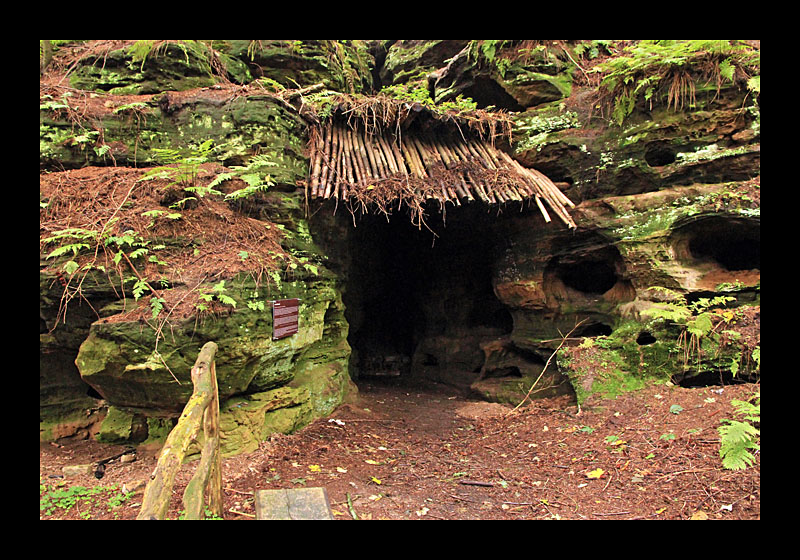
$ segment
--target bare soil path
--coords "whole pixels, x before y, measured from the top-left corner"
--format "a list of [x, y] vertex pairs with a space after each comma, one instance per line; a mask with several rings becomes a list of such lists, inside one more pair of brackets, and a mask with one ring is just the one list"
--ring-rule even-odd
[[[254, 516], [253, 492], [261, 488], [326, 487], [336, 520], [423, 519], [469, 520], [516, 519], [760, 519], [760, 453], [754, 466], [742, 471], [723, 470], [719, 460], [719, 419], [733, 418], [732, 399], [746, 400], [761, 389], [759, 385], [714, 386], [698, 388], [655, 386], [603, 402], [600, 407], [580, 411], [565, 398], [541, 400], [510, 414], [512, 407], [472, 400], [448, 386], [405, 386], [384, 382], [361, 383], [359, 401], [339, 407], [330, 418], [318, 420], [293, 435], [274, 435], [256, 451], [223, 460], [224, 519], [249, 520]], [[41, 519], [134, 519], [141, 499], [141, 485], [153, 470], [157, 450], [138, 449], [136, 462], [110, 461], [101, 480], [89, 473], [62, 478], [62, 466], [92, 462], [116, 454], [125, 448], [84, 441], [40, 445], [40, 496], [48, 506], [55, 491], [78, 487], [99, 488], [98, 493], [67, 509], [52, 507], [40, 510]], [[179, 473], [168, 518], [180, 517], [182, 491], [194, 470], [190, 463]]]

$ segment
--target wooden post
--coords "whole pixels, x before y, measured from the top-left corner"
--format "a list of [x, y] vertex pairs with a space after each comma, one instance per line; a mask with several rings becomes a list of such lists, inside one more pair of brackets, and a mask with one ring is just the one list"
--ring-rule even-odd
[[141, 520], [164, 519], [170, 502], [175, 477], [191, 444], [195, 439], [201, 427], [205, 424], [206, 445], [204, 449], [199, 471], [190, 483], [193, 488], [199, 487], [201, 492], [200, 509], [202, 514], [202, 491], [210, 478], [211, 484], [210, 493], [212, 510], [221, 516], [221, 464], [219, 456], [219, 408], [214, 358], [217, 348], [216, 342], [208, 342], [203, 346], [191, 372], [194, 390], [176, 425], [170, 433], [162, 450], [155, 469], [145, 489], [142, 506], [136, 519]]

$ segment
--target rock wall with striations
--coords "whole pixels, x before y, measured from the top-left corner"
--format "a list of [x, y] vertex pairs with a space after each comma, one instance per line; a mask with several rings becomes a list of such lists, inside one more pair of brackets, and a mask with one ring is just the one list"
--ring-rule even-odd
[[[547, 174], [574, 203], [575, 230], [544, 222], [538, 212], [509, 212], [483, 241], [480, 265], [487, 267], [486, 289], [498, 301], [479, 310], [511, 319], [472, 328], [451, 321], [436, 328], [418, 326], [410, 358], [414, 371], [466, 387], [488, 399], [518, 403], [535, 381], [538, 395], [572, 393], [582, 403], [656, 380], [688, 383], [709, 376], [731, 380], [760, 374], [760, 61], [757, 42], [709, 41], [94, 41], [60, 44], [40, 81], [40, 438], [93, 436], [103, 441], [146, 441], [163, 437], [190, 394], [189, 370], [204, 341], [218, 342], [217, 369], [222, 397], [223, 451], [230, 454], [252, 449], [273, 431], [290, 432], [330, 412], [356, 391], [351, 328], [362, 324], [362, 302], [353, 299], [352, 247], [340, 241], [353, 233], [308, 209], [303, 187], [308, 170], [307, 128], [322, 118], [335, 95], [366, 96], [382, 92], [432, 106], [505, 110], [513, 121], [512, 135], [495, 138], [498, 145], [522, 164]], [[273, 342], [269, 300], [300, 297], [300, 333]], [[454, 290], [443, 284], [426, 288], [441, 295]], [[441, 317], [442, 309], [428, 306], [420, 314]], [[191, 225], [214, 224], [204, 231]]]

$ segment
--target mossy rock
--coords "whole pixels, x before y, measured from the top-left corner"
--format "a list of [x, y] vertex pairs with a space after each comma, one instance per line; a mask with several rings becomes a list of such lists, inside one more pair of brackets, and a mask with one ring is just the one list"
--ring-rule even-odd
[[286, 88], [294, 88], [323, 83], [327, 89], [349, 93], [361, 93], [371, 88], [372, 82], [370, 67], [374, 62], [365, 41], [307, 40], [227, 40], [219, 42], [218, 48], [232, 56], [246, 63], [252, 75], [256, 78], [266, 78], [275, 82]]
[[[142, 52], [136, 57], [135, 50], [139, 46], [147, 50], [149, 41], [141, 41], [131, 47], [110, 51], [100, 60], [87, 59], [80, 64], [70, 76], [70, 86], [76, 89], [103, 91], [113, 95], [136, 95], [156, 93], [167, 91], [181, 91], [210, 86], [219, 80], [213, 75], [208, 48], [198, 41], [187, 41], [168, 43], [154, 48], [142, 58]], [[223, 55], [221, 62], [230, 78], [244, 84], [251, 79], [244, 63], [234, 58]]]
[[267, 96], [230, 97], [220, 100], [219, 95], [199, 90], [182, 96], [166, 93], [144, 100], [138, 117], [130, 112], [111, 107], [106, 114], [81, 121], [78, 126], [62, 112], [50, 110], [45, 104], [40, 111], [40, 168], [70, 169], [87, 166], [128, 165], [135, 166], [160, 163], [157, 150], [188, 150], [211, 139], [214, 147], [208, 161], [231, 165], [243, 165], [256, 153], [268, 155], [274, 166], [269, 172], [275, 183], [294, 187], [298, 180], [306, 178], [308, 161], [305, 155], [306, 122]]
[[332, 301], [336, 304], [337, 293], [330, 284], [323, 283], [310, 290], [305, 282], [283, 283], [281, 297], [301, 297], [299, 333], [287, 338], [272, 341], [272, 318], [269, 305], [250, 307], [246, 304], [271, 298], [263, 287], [260, 292], [248, 275], [228, 283], [233, 287], [227, 293], [238, 305], [228, 316], [196, 322], [192, 319], [172, 327], [170, 335], [156, 344], [154, 329], [142, 327], [138, 322], [103, 321], [92, 324], [87, 338], [80, 347], [76, 363], [83, 379], [112, 404], [127, 407], [180, 412], [192, 392], [190, 371], [203, 344], [208, 341], [215, 341], [219, 347], [215, 357], [219, 389], [222, 398], [249, 391], [260, 391], [288, 383], [295, 376], [293, 363], [302, 351], [322, 339], [326, 312]]
[[220, 416], [221, 450], [224, 456], [229, 456], [252, 451], [272, 433], [290, 433], [302, 427], [313, 419], [312, 408], [310, 402], [310, 394], [307, 388], [296, 388], [282, 387], [273, 390], [232, 398], [224, 402], [220, 408]]
[[134, 415], [119, 408], [113, 406], [108, 408], [107, 414], [101, 425], [100, 429], [96, 437], [97, 441], [104, 443], [115, 444], [130, 441], [134, 420]]

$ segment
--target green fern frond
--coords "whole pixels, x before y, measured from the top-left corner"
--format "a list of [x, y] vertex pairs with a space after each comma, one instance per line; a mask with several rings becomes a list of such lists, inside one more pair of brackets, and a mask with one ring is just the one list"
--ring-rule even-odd
[[271, 156], [267, 154], [257, 154], [251, 158], [246, 166], [232, 166], [233, 172], [220, 174], [209, 186], [214, 186], [226, 180], [236, 177], [246, 182], [248, 186], [230, 193], [225, 196], [225, 200], [236, 200], [246, 198], [258, 192], [263, 192], [268, 190], [274, 183], [271, 176], [268, 172], [268, 168], [277, 166], [277, 163], [271, 160]]
[[741, 470], [753, 465], [755, 459], [750, 449], [760, 450], [759, 446], [756, 442], [756, 438], [760, 435], [760, 431], [749, 423], [725, 419], [726, 424], [718, 427], [721, 438], [720, 455], [724, 469]]
[[737, 414], [743, 416], [745, 420], [755, 423], [760, 423], [760, 394], [758, 394], [755, 399], [755, 404], [747, 401], [733, 400], [731, 402]]

